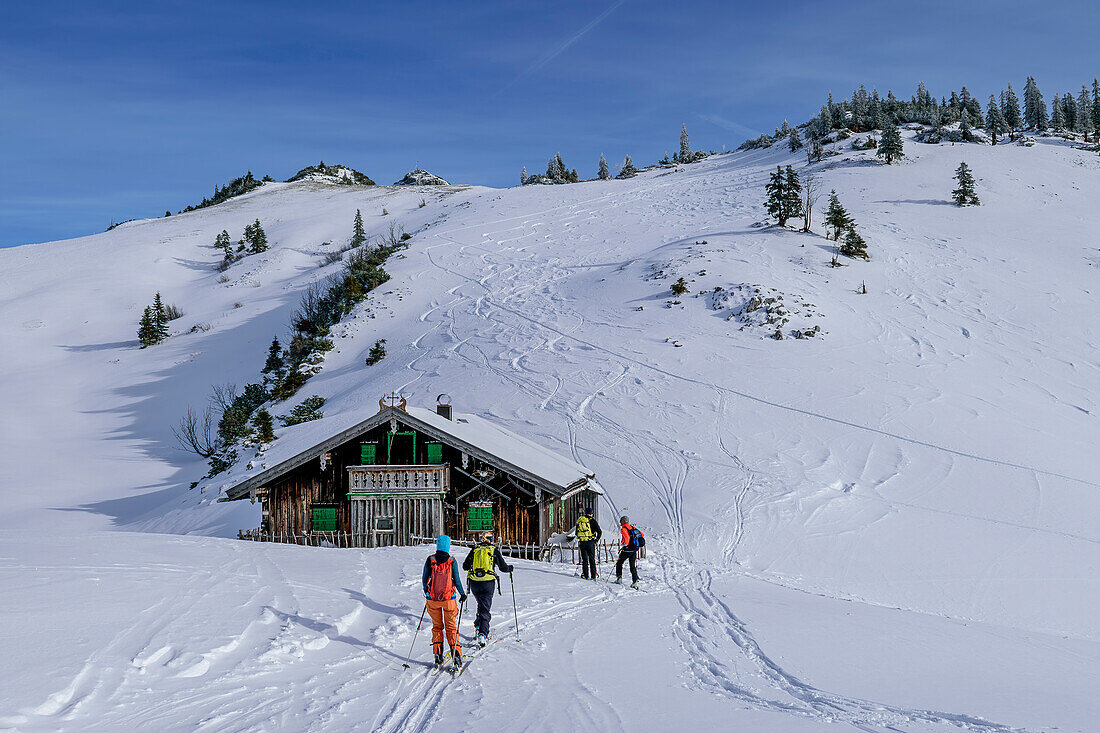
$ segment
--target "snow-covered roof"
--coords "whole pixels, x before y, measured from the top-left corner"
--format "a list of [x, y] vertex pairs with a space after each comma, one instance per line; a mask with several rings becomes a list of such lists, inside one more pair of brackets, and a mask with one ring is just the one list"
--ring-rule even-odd
[[583, 466], [530, 440], [479, 416], [466, 413], [455, 413], [448, 419], [429, 409], [409, 406], [404, 409], [388, 406], [366, 420], [355, 422], [350, 415], [340, 415], [302, 424], [289, 429], [260, 456], [249, 462], [244, 470], [221, 485], [227, 499], [245, 498], [254, 489], [264, 485], [312, 459], [392, 419], [473, 455], [489, 464], [526, 480], [558, 496], [581, 489], [603, 493], [592, 472]]

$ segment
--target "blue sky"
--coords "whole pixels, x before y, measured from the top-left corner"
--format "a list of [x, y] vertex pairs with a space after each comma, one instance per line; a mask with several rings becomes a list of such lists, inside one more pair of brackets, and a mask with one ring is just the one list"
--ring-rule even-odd
[[718, 149], [815, 113], [830, 90], [840, 99], [861, 82], [908, 97], [921, 79], [937, 97], [965, 85], [982, 100], [1011, 81], [1019, 92], [1028, 73], [1037, 77], [1048, 103], [1055, 93], [1078, 89], [1100, 72], [1094, 45], [1100, 9], [1087, 3], [1035, 3], [723, 2], [640, 0], [521, 2], [191, 2], [3, 3], [0, 21], [0, 247], [101, 232], [110, 221], [176, 212], [247, 169], [282, 180], [316, 160], [347, 163], [385, 184], [398, 179], [416, 163], [455, 182], [515, 186], [521, 166], [537, 172], [556, 151], [583, 176], [593, 176], [601, 151], [614, 167], [628, 152], [639, 164], [676, 150], [680, 125], [686, 123], [695, 148]]

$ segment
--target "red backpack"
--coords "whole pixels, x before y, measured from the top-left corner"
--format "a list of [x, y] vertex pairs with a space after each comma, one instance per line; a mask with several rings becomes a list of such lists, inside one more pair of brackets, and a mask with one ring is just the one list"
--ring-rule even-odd
[[444, 601], [449, 600], [454, 596], [453, 571], [454, 558], [452, 557], [441, 563], [435, 557], [430, 558], [431, 570], [428, 581], [428, 589], [433, 601]]

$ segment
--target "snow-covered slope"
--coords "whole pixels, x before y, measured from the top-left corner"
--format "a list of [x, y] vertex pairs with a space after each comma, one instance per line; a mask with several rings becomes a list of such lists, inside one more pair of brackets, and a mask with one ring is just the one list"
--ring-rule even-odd
[[[887, 167], [850, 150], [812, 166], [858, 220], [873, 259], [833, 269], [824, 237], [761, 226], [763, 181], [774, 166], [805, 162], [777, 149], [731, 154], [626, 180], [503, 190], [365, 188], [275, 183], [222, 205], [78, 240], [0, 251], [0, 377], [4, 574], [32, 591], [4, 602], [26, 625], [2, 640], [6, 655], [28, 671], [0, 697], [0, 724], [28, 727], [145, 725], [194, 728], [408, 728], [661, 729], [685, 723], [794, 731], [836, 722], [869, 730], [1087, 728], [1100, 711], [1087, 688], [1100, 671], [1097, 420], [1100, 252], [1091, 211], [1100, 189], [1100, 158], [1044, 138], [1035, 147], [907, 144], [905, 164]], [[524, 642], [500, 641], [457, 686], [398, 671], [420, 609], [414, 583], [421, 550], [343, 552], [100, 531], [109, 528], [228, 536], [259, 523], [255, 506], [214, 504], [221, 479], [188, 491], [206, 467], [173, 447], [169, 427], [215, 383], [254, 381], [272, 335], [282, 336], [303, 288], [335, 271], [320, 256], [347, 241], [356, 208], [374, 234], [396, 221], [412, 234], [411, 247], [385, 266], [393, 277], [336, 330], [337, 348], [298, 396], [323, 395], [326, 415], [372, 413], [382, 392], [398, 390], [420, 405], [447, 391], [461, 410], [485, 415], [593, 469], [607, 492], [603, 523], [625, 511], [652, 536], [647, 593], [621, 596], [531, 563], [516, 572]], [[186, 312], [165, 344], [139, 351], [134, 336], [138, 315], [156, 290]], [[218, 273], [214, 236], [224, 228], [235, 238], [259, 217], [273, 248]], [[741, 318], [740, 305], [758, 291], [791, 313], [781, 341], [756, 313]], [[982, 207], [950, 206], [951, 174], [962, 159], [976, 172]], [[76, 627], [49, 601], [59, 595], [92, 609]], [[389, 356], [368, 368], [363, 359], [376, 339], [386, 338]], [[678, 298], [668, 288], [681, 276], [691, 289]], [[132, 633], [115, 635], [119, 618], [133, 618]]]

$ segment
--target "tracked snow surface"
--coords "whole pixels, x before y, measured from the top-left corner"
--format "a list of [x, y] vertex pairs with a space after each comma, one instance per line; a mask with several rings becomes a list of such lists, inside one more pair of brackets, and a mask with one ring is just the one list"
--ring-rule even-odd
[[[813, 235], [763, 226], [763, 182], [776, 164], [806, 165], [777, 146], [644, 173], [632, 179], [510, 189], [354, 187], [307, 182], [272, 184], [218, 206], [70, 241], [0, 250], [0, 492], [0, 730], [314, 731], [809, 730], [922, 731], [1094, 730], [1100, 715], [1100, 461], [1100, 320], [1099, 157], [1050, 138], [1019, 145], [921, 145], [908, 139], [904, 163], [887, 167], [850, 148], [812, 167], [854, 215], [872, 258], [833, 269], [818, 210]], [[417, 406], [450, 392], [458, 409], [493, 421], [593, 470], [606, 492], [600, 513], [606, 534], [625, 511], [650, 537], [641, 592], [578, 579], [573, 566], [518, 561], [514, 580], [520, 631], [516, 639], [508, 586], [493, 608], [498, 642], [475, 654], [463, 677], [428, 676], [429, 634], [420, 631], [411, 670], [401, 670], [422, 606], [418, 579], [427, 548], [336, 550], [238, 542], [235, 530], [259, 525], [258, 505], [215, 502], [226, 475], [189, 490], [207, 467], [175, 446], [170, 430], [188, 405], [200, 408], [212, 384], [255, 382], [272, 336], [283, 337], [303, 289], [337, 271], [321, 257], [347, 243], [357, 208], [372, 235], [398, 221], [412, 245], [385, 265], [392, 277], [337, 327], [323, 368], [277, 415], [313, 393], [326, 397], [325, 415], [350, 423], [374, 413], [381, 393], [398, 390]], [[224, 228], [234, 237], [259, 217], [272, 247], [218, 272], [214, 237]], [[137, 319], [156, 291], [185, 312], [161, 346], [137, 348]], [[982, 207], [950, 206], [953, 171], [962, 159], [975, 170]], [[389, 355], [371, 367], [363, 359], [380, 337]], [[690, 286], [682, 297], [669, 290], [679, 276]]]

